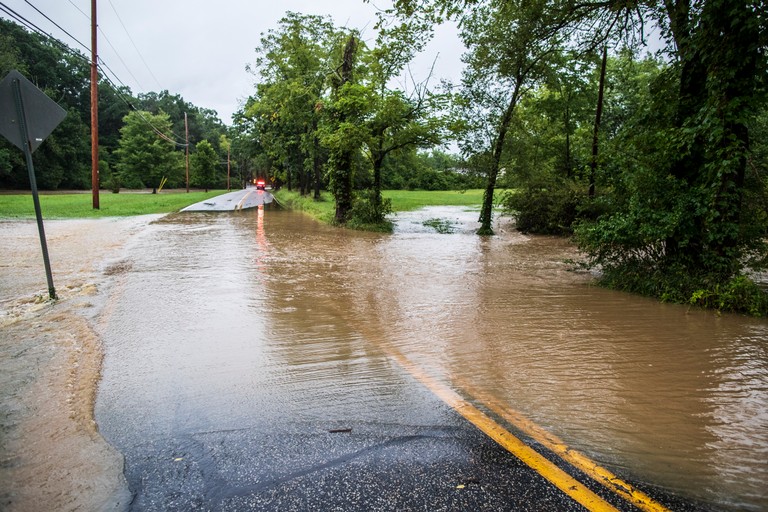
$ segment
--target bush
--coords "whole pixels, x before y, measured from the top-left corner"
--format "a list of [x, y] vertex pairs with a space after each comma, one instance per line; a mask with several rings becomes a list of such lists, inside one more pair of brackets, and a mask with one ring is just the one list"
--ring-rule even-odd
[[691, 304], [721, 311], [729, 311], [746, 313], [755, 316], [768, 316], [768, 292], [763, 290], [746, 276], [738, 276], [725, 283], [717, 284], [711, 289], [699, 289], [692, 294], [689, 300]]
[[392, 226], [391, 222], [387, 221], [386, 216], [393, 212], [390, 198], [382, 198], [380, 203], [376, 201], [374, 192], [370, 190], [366, 190], [358, 193], [353, 204], [347, 226], [354, 229], [363, 229], [388, 232], [392, 230]]
[[514, 215], [516, 219], [517, 229], [525, 233], [552, 234], [560, 235], [573, 233], [572, 225], [575, 221], [584, 196], [573, 187], [552, 184], [550, 187], [544, 186], [531, 185], [505, 195], [502, 199], [502, 205], [505, 211]]

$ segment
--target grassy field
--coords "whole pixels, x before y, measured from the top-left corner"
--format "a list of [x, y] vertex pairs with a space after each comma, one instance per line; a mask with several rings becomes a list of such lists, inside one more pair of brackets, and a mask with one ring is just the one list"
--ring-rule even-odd
[[478, 189], [463, 191], [413, 191], [395, 190], [383, 191], [383, 197], [392, 199], [392, 207], [395, 212], [400, 211], [409, 211], [418, 209], [427, 206], [449, 205], [452, 206], [481, 206], [484, 190]]
[[[483, 190], [456, 191], [417, 191], [391, 190], [383, 191], [383, 197], [391, 199], [393, 211], [409, 211], [428, 206], [440, 205], [461, 206], [478, 206], [482, 203]], [[291, 208], [303, 211], [324, 222], [331, 222], [334, 216], [335, 204], [332, 196], [326, 192], [322, 192], [322, 201], [315, 201], [310, 197], [302, 197], [295, 191], [289, 191], [282, 189], [276, 195], [278, 201]]]
[[[43, 194], [39, 196], [43, 218], [87, 218], [157, 214], [172, 212], [206, 199], [227, 192], [220, 190], [205, 192], [164, 192], [159, 194], [143, 193], [121, 193], [101, 192], [99, 197], [100, 209], [95, 211], [92, 207], [92, 193], [58, 194]], [[0, 195], [0, 218], [33, 218], [35, 214], [32, 196], [30, 192], [24, 194]]]

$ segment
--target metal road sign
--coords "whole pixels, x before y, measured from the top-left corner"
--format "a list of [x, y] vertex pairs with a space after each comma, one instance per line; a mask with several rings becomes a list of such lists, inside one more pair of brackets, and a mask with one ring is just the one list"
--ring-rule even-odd
[[26, 143], [22, 138], [19, 126], [20, 121], [15, 104], [13, 86], [17, 81], [23, 105], [26, 119], [23, 120], [26, 125], [30, 146], [30, 151], [34, 152], [39, 146], [61, 122], [66, 117], [66, 111], [46, 95], [18, 71], [12, 70], [0, 83], [0, 133], [13, 144], [23, 151]]
[[67, 112], [47, 96], [16, 70], [12, 70], [0, 83], [0, 133], [24, 152], [27, 165], [47, 279], [50, 299], [57, 299], [53, 281], [35, 175], [32, 157], [32, 153], [62, 121]]

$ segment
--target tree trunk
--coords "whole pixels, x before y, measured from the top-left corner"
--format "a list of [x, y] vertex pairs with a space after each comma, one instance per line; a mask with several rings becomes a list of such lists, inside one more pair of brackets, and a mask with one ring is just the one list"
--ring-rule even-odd
[[373, 198], [372, 196], [373, 205], [377, 215], [381, 214], [382, 199], [381, 188], [383, 162], [386, 156], [383, 147], [383, 130], [382, 133], [378, 134], [378, 147], [373, 155]]
[[314, 200], [319, 201], [321, 197], [321, 185], [322, 175], [321, 171], [322, 165], [320, 155], [320, 147], [319, 142], [317, 137], [315, 135], [314, 142], [313, 160], [314, 178]]
[[607, 47], [603, 47], [603, 51], [598, 91], [598, 99], [593, 132], [592, 151], [592, 156], [590, 164], [589, 186], [589, 190], [588, 194], [591, 199], [595, 194], [595, 185], [599, 146], [599, 130], [603, 108], [606, 69], [607, 65]]
[[289, 191], [292, 191], [293, 189], [291, 166], [290, 163], [286, 163], [285, 167], [286, 173], [286, 184]]
[[566, 139], [565, 144], [565, 173], [567, 178], [572, 178], [573, 173], [573, 169], [571, 151], [571, 131], [570, 124], [571, 126], [570, 103], [570, 95], [568, 96], [564, 116], [564, 123]]
[[[706, 208], [699, 212], [691, 212], [692, 218], [688, 227], [681, 227], [666, 240], [667, 260], [681, 262], [694, 270], [719, 275], [723, 280], [731, 277], [740, 268], [741, 215], [749, 140], [749, 132], [744, 120], [749, 118], [760, 79], [760, 30], [750, 3], [744, 0], [709, 0], [704, 3], [694, 33], [688, 2], [683, 0], [673, 4], [670, 0], [666, 5], [681, 64], [676, 126], [679, 130], [696, 130], [693, 139], [687, 141], [686, 151], [671, 165], [671, 173], [693, 191], [703, 191]], [[706, 118], [703, 125], [700, 117]]]
[[514, 90], [509, 104], [501, 120], [493, 151], [492, 159], [488, 173], [488, 179], [483, 199], [479, 220], [481, 226], [476, 233], [480, 235], [493, 235], [492, 225], [493, 205], [493, 198], [500, 165], [500, 162], [506, 136], [518, 98], [522, 82], [518, 80], [514, 87]]
[[[352, 165], [352, 154], [345, 150], [343, 154], [339, 156], [337, 163], [336, 176], [337, 185], [335, 221], [340, 224], [345, 223], [352, 208], [352, 181], [353, 176]], [[350, 36], [345, 46], [343, 53], [343, 59], [341, 73], [341, 82], [340, 87], [352, 80], [352, 74], [357, 46], [357, 41], [354, 36]], [[342, 114], [339, 119], [342, 123], [346, 121], [346, 116]]]
[[321, 157], [321, 151], [320, 142], [318, 134], [317, 118], [316, 115], [313, 119], [312, 128], [312, 152], [313, 174], [313, 181], [314, 193], [313, 197], [315, 201], [319, 201], [321, 197], [321, 185], [322, 175], [321, 170], [322, 166]]

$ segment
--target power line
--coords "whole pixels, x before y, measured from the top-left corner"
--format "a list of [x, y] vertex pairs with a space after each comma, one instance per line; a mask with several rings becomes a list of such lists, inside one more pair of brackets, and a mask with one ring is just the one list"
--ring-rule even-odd
[[120, 54], [114, 46], [101, 28], [100, 26], [98, 29], [100, 33], [104, 38], [112, 49], [117, 57], [123, 65], [129, 75], [133, 78], [136, 83], [141, 89], [145, 89], [141, 83], [131, 71], [129, 67], [126, 63], [122, 58]]
[[[122, 101], [132, 110], [160, 137], [178, 147], [186, 147], [187, 143], [181, 143], [165, 134], [143, 115], [142, 111], [138, 109], [129, 101], [125, 97], [117, 86], [102, 67], [100, 64], [98, 68], [102, 70], [102, 75], [112, 87], [115, 92]], [[100, 62], [110, 71], [114, 77], [123, 87], [127, 87], [107, 65], [101, 58], [99, 58]], [[176, 138], [181, 139], [178, 135], [171, 131], [171, 134]]]
[[34, 5], [28, 0], [25, 0], [25, 2], [41, 15], [67, 35], [81, 46], [87, 51], [90, 51], [90, 48], [85, 45], [72, 35], [65, 29], [59, 25]]
[[[90, 64], [90, 61], [86, 57], [74, 50], [64, 43], [9, 7], [4, 3], [0, 1], [0, 11], [4, 12], [11, 18], [32, 31], [47, 38], [63, 51], [81, 60], [85, 63]], [[100, 56], [99, 61], [104, 65], [104, 68], [99, 66], [102, 72], [102, 76], [109, 84], [120, 98], [131, 110], [135, 111], [144, 122], [160, 137], [178, 147], [186, 147], [187, 143], [181, 143], [165, 134], [150, 122], [131, 102], [127, 100], [118, 87], [110, 77], [104, 70], [105, 67], [123, 87], [130, 90], [108, 66]], [[174, 137], [183, 140], [176, 134], [171, 132]], [[46, 18], [57, 26], [52, 20], [46, 16]]]
[[116, 9], [111, 0], [108, 1], [117, 18], [124, 30], [130, 41], [140, 58], [147, 70], [155, 81], [156, 85], [162, 90], [162, 87], [152, 71], [149, 67], [130, 34]]
[[[128, 73], [133, 79], [140, 89], [145, 89], [144, 87], [138, 79], [133, 73], [116, 48], [111, 42], [107, 35], [100, 25], [98, 27], [99, 32], [103, 38], [112, 49], [117, 57], [123, 65], [123, 66]], [[90, 20], [90, 15], [87, 14], [71, 0], [67, 1], [87, 19]]]
[[90, 19], [90, 16], [80, 9], [72, 0], [68, 0], [69, 3], [84, 16], [88, 19]]

